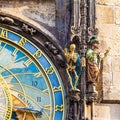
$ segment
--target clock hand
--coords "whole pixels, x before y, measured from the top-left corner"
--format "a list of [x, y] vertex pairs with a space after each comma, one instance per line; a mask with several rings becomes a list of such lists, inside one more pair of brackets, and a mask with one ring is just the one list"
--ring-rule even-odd
[[39, 110], [36, 110], [31, 108], [18, 106], [13, 106], [13, 109], [16, 109], [21, 111], [25, 111], [32, 112], [33, 113], [42, 115], [43, 111], [43, 109]]

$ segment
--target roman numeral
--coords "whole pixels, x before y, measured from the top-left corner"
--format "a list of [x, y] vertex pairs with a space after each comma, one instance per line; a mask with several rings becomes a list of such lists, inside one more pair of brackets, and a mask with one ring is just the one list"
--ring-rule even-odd
[[37, 78], [42, 77], [42, 76], [41, 72], [37, 72], [39, 73], [35, 73], [34, 76]]
[[[24, 37], [21, 37], [20, 42], [19, 40], [18, 45], [23, 46], [24, 46], [27, 41]], [[18, 49], [15, 49], [13, 53], [12, 54], [14, 57], [18, 51]]]
[[16, 54], [18, 51], [19, 50], [15, 49], [12, 54], [14, 56], [16, 56]]
[[24, 46], [27, 41], [24, 37], [21, 37], [21, 40], [17, 43], [21, 46]]
[[33, 62], [31, 61], [33, 60], [29, 59], [25, 62], [24, 61], [24, 65], [27, 67]]
[[7, 38], [8, 38], [8, 31], [6, 29], [2, 29], [1, 34], [0, 32], [0, 37]]
[[58, 92], [62, 91], [62, 87], [60, 86], [58, 87], [54, 87], [53, 90], [54, 92]]

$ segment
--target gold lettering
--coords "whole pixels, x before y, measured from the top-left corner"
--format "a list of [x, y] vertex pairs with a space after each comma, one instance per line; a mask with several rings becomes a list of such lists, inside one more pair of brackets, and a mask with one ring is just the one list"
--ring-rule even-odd
[[21, 46], [24, 46], [27, 41], [23, 36], [20, 41], [17, 43]]
[[41, 51], [37, 50], [34, 55], [36, 59], [37, 58], [40, 58], [42, 55]]
[[29, 58], [25, 63], [24, 61], [24, 65], [28, 67], [32, 62], [31, 58], [30, 60]]
[[62, 90], [62, 87], [60, 86], [58, 87], [54, 87], [53, 90], [54, 92], [58, 92]]
[[8, 30], [7, 29], [3, 29], [2, 27], [2, 30], [0, 34], [0, 37], [4, 38], [8, 38]]

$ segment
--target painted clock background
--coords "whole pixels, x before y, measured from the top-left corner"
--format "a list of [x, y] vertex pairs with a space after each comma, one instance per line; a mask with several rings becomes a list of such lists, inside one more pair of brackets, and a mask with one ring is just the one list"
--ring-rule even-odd
[[[5, 28], [0, 27], [0, 75], [2, 79], [6, 84], [8, 91], [7, 91], [9, 95], [10, 92], [10, 96], [8, 98], [4, 98], [0, 103], [4, 109], [6, 104], [2, 104], [5, 100], [7, 104], [10, 101], [11, 105], [10, 105], [12, 110], [7, 112], [7, 108], [9, 107], [9, 103], [7, 105], [6, 109], [3, 110], [6, 111], [5, 115], [6, 114], [8, 114], [7, 117], [4, 115], [4, 120], [65, 120], [65, 94], [61, 78], [55, 67], [45, 53], [28, 39], [24, 37], [19, 34]], [[0, 90], [1, 91], [6, 91], [4, 87]], [[0, 111], [1, 113], [1, 108]]]

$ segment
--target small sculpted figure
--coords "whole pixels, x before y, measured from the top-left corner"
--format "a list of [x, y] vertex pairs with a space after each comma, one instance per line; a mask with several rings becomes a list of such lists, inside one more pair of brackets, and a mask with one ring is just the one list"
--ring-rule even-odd
[[78, 90], [77, 86], [78, 88], [78, 81], [80, 77], [82, 69], [81, 66], [80, 55], [79, 54], [75, 52], [76, 48], [75, 44], [71, 44], [69, 48], [69, 52], [67, 48], [64, 49], [64, 54], [66, 58], [67, 62], [67, 66], [66, 70], [68, 75], [68, 79], [69, 79], [72, 90]]
[[93, 86], [98, 82], [100, 69], [100, 64], [101, 60], [102, 60], [106, 57], [110, 50], [111, 49], [107, 49], [105, 53], [103, 53], [103, 54], [99, 52], [99, 41], [95, 38], [93, 38], [91, 39], [89, 45], [90, 43], [90, 49], [89, 47], [86, 53], [87, 65], [87, 76], [88, 82], [93, 84]]

